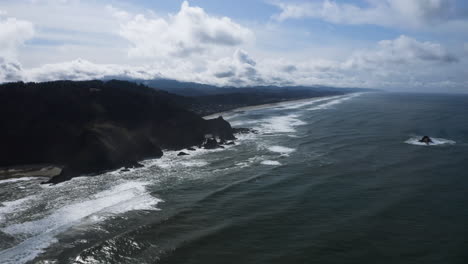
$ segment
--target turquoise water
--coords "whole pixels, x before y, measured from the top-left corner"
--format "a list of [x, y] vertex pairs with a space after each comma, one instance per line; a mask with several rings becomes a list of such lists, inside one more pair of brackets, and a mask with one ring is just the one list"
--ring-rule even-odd
[[[186, 157], [177, 157], [175, 153], [167, 153], [162, 159], [145, 161], [146, 167], [128, 172], [114, 172], [95, 177], [82, 177], [54, 186], [37, 185], [42, 179], [29, 178], [21, 181], [0, 181], [0, 263], [145, 263], [466, 263], [468, 259], [468, 135], [468, 96], [370, 93], [324, 98], [255, 110], [234, 112], [225, 116], [234, 126], [255, 128], [261, 133], [240, 136], [236, 146], [214, 151], [199, 150]], [[435, 144], [427, 146], [416, 141], [424, 135], [433, 136]]]

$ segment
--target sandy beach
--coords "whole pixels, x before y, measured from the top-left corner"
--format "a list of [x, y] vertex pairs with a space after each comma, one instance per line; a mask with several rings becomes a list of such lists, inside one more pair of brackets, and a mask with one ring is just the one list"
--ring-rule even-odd
[[322, 97], [314, 97], [302, 99], [284, 101], [266, 104], [255, 105], [236, 108], [226, 111], [216, 113], [205, 116], [202, 117], [205, 119], [210, 119], [229, 114], [236, 112], [243, 111], [257, 110], [262, 109], [280, 106], [287, 104], [307, 102], [313, 100], [325, 98], [329, 97], [331, 98], [335, 96], [324, 96]]

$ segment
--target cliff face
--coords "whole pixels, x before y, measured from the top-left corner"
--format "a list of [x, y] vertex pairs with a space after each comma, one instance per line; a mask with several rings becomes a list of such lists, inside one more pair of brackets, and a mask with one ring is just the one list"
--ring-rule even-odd
[[223, 140], [229, 140], [234, 138], [230, 124], [222, 119], [206, 120], [193, 113], [178, 106], [173, 102], [184, 100], [166, 92], [156, 91], [144, 86], [122, 81], [111, 81], [107, 82], [95, 81], [76, 82], [68, 81], [59, 81], [44, 83], [13, 83], [0, 85], [0, 167], [29, 164], [46, 163], [56, 164], [64, 166], [63, 174], [55, 178], [51, 182], [59, 182], [80, 174], [91, 174], [126, 166], [133, 166], [139, 160], [146, 158], [159, 157], [163, 154], [161, 149], [180, 149], [202, 144], [206, 134], [211, 134]]

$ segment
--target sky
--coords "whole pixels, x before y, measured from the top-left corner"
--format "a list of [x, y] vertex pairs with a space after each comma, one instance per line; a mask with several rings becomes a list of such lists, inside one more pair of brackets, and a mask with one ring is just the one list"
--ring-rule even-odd
[[225, 86], [282, 85], [323, 85], [341, 87], [377, 88], [392, 91], [461, 93], [468, 93], [468, 1], [458, 0], [241, 0], [234, 1], [214, 0], [136, 0], [132, 1], [114, 0], [0, 0], [0, 82], [21, 81], [80, 80], [97, 79], [106, 77], [148, 79], [166, 78]]

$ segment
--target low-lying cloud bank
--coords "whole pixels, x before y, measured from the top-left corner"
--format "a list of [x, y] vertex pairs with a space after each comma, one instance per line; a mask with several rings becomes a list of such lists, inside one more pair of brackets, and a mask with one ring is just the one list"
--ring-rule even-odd
[[47, 64], [37, 68], [22, 70], [17, 64], [9, 66], [16, 74], [10, 74], [9, 79], [14, 79], [20, 76], [26, 81], [41, 81], [63, 79], [81, 80], [103, 78], [108, 76], [143, 79], [167, 78], [185, 81], [192, 81], [224, 86], [275, 85], [327, 85], [345, 87], [387, 88], [405, 90], [423, 88], [429, 91], [437, 88], [456, 89], [464, 87], [467, 83], [460, 60], [437, 43], [421, 42], [406, 36], [401, 36], [396, 39], [381, 41], [372, 49], [357, 51], [342, 61], [316, 60], [290, 61], [286, 59], [269, 59], [255, 60], [245, 50], [239, 49], [235, 50], [232, 55], [218, 59], [205, 60], [205, 66], [181, 59], [148, 64], [141, 66], [130, 66], [107, 64], [97, 64], [82, 59], [56, 64]]

